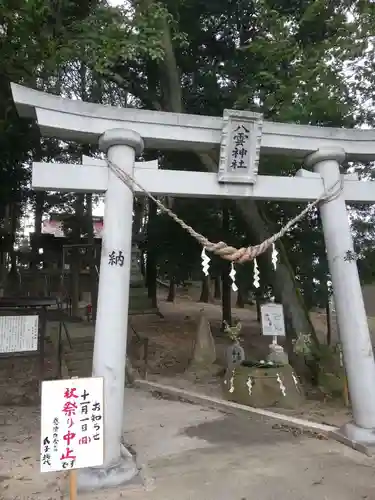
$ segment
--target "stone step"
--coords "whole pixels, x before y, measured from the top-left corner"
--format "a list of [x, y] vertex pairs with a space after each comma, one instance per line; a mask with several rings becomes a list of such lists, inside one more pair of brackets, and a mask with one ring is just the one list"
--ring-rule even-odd
[[[93, 336], [91, 337], [75, 337], [71, 338], [71, 341], [72, 345], [78, 348], [82, 347], [80, 346], [93, 345], [94, 343], [94, 338]], [[69, 345], [69, 343], [67, 339], [65, 337], [63, 340], [63, 345]]]
[[70, 377], [87, 377], [92, 375], [92, 363], [94, 344], [94, 340], [93, 336], [83, 336], [81, 337], [76, 337], [71, 339], [72, 345], [71, 349], [66, 339], [64, 339], [63, 346], [63, 359], [66, 365]]
[[74, 378], [72, 377], [83, 378], [88, 378], [92, 376], [92, 370], [87, 368], [79, 368], [81, 369], [71, 370], [68, 369], [68, 371], [69, 377]]
[[77, 350], [73, 348], [72, 350], [68, 349], [64, 350], [63, 352], [63, 356], [65, 360], [65, 361], [74, 360], [82, 360], [90, 358], [91, 359], [93, 355], [93, 348], [87, 348], [83, 350]]
[[77, 345], [73, 343], [71, 349], [70, 346], [66, 345], [63, 346], [63, 352], [69, 355], [70, 354], [74, 354], [85, 353], [87, 352], [92, 353], [94, 349], [94, 344], [92, 343], [88, 343]]
[[69, 374], [70, 377], [76, 376], [80, 377], [91, 376], [92, 370], [92, 356], [91, 358], [84, 360], [72, 360], [66, 361], [66, 364]]

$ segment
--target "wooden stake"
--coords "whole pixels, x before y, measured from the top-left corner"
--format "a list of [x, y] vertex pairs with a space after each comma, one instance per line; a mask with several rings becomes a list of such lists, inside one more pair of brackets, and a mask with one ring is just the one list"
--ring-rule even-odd
[[77, 500], [77, 471], [76, 469], [72, 469], [69, 473], [69, 500]]
[[[69, 473], [69, 500], [77, 500], [77, 470], [75, 469], [71, 469]], [[73, 379], [78, 379], [78, 376], [73, 376], [75, 377], [70, 377]]]

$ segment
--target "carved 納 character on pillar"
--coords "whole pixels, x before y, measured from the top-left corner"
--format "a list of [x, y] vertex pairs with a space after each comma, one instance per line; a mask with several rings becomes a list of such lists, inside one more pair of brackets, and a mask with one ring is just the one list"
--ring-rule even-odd
[[123, 267], [124, 265], [124, 255], [122, 251], [121, 250], [117, 252], [113, 251], [109, 252], [108, 257], [108, 264], [111, 266], [116, 266]]

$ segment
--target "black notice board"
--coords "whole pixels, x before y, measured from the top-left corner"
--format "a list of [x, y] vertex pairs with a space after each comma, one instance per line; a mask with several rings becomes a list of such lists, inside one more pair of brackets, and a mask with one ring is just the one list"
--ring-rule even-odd
[[58, 300], [53, 297], [0, 297], [0, 316], [15, 316], [38, 315], [38, 334], [37, 351], [32, 351], [16, 352], [0, 353], [0, 359], [3, 358], [26, 356], [34, 357], [38, 356], [40, 361], [39, 367], [40, 375], [40, 380], [43, 380], [44, 376], [45, 345], [47, 318], [47, 309], [52, 306], [58, 306]]

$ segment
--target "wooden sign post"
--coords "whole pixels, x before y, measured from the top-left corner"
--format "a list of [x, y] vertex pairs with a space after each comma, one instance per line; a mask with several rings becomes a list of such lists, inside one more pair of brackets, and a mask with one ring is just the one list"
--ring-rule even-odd
[[285, 326], [284, 319], [283, 308], [281, 304], [270, 303], [266, 303], [261, 306], [261, 317], [262, 329], [263, 335], [273, 337], [272, 343], [277, 346], [277, 336], [285, 336]]
[[269, 360], [280, 362], [284, 364], [288, 364], [288, 356], [284, 351], [283, 347], [278, 344], [278, 336], [285, 337], [285, 326], [283, 308], [281, 304], [269, 303], [261, 305], [261, 315], [262, 333], [266, 336], [272, 336], [272, 342], [270, 348]]
[[77, 473], [76, 469], [72, 469], [69, 474], [69, 499], [72, 500], [77, 500]]
[[99, 466], [103, 464], [104, 458], [104, 450], [103, 377], [94, 378], [80, 378], [52, 381], [43, 381], [42, 386], [41, 423], [41, 454], [40, 458], [41, 472], [64, 471], [69, 471], [69, 500], [77, 500], [77, 469]]

